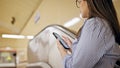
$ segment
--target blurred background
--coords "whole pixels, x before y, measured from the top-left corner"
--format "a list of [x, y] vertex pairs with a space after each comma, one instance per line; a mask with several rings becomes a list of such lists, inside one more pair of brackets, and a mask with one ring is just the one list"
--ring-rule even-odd
[[[17, 56], [18, 63], [27, 61], [27, 47], [30, 40], [34, 38], [34, 36], [47, 26], [50, 25], [54, 24], [58, 24], [66, 27], [75, 32], [77, 32], [81, 26], [82, 26], [83, 22], [79, 17], [79, 8], [76, 7], [76, 3], [75, 0], [0, 0], [0, 63], [12, 62], [17, 59], [14, 59], [14, 55], [17, 54], [18, 58]], [[120, 0], [113, 0], [119, 21], [120, 21]], [[9, 38], [5, 36], [7, 35], [17, 35], [22, 36], [19, 38]], [[66, 25], [66, 23], [71, 22], [71, 21], [75, 23], [71, 25]]]

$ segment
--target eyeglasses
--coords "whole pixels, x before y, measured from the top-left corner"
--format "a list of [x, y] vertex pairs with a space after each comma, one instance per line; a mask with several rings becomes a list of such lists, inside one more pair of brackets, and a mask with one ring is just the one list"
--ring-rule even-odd
[[82, 1], [86, 1], [84, 0], [76, 0], [76, 4], [77, 8], [80, 8], [80, 6], [79, 6]]

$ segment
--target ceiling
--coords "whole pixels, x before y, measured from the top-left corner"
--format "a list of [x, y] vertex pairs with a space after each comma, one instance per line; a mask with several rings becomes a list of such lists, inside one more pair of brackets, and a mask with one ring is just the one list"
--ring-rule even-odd
[[[45, 0], [0, 0], [0, 34], [4, 33], [11, 34], [20, 34], [24, 28], [27, 24], [31, 17], [40, 5], [42, 1], [47, 1]], [[114, 0], [115, 8], [116, 8], [119, 20], [120, 20], [120, 7], [119, 9], [120, 4], [120, 0]], [[44, 11], [43, 11], [45, 15], [46, 11], [48, 13], [45, 9]], [[55, 1], [53, 0], [50, 2]], [[45, 25], [45, 24], [44, 22], [43, 24]], [[47, 24], [49, 23], [46, 23], [46, 25]]]
[[19, 34], [24, 28], [32, 15], [39, 5], [40, 5], [41, 1], [42, 0], [0, 0], [0, 33], [4, 33], [15, 34]]

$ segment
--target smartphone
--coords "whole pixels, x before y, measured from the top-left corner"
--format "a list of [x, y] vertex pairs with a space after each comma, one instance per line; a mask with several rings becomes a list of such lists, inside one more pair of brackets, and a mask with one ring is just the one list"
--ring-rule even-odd
[[56, 34], [58, 33], [53, 32], [53, 36], [54, 35], [56, 39], [58, 39], [61, 45], [66, 49], [70, 49], [70, 48], [67, 44], [60, 36], [61, 35]]

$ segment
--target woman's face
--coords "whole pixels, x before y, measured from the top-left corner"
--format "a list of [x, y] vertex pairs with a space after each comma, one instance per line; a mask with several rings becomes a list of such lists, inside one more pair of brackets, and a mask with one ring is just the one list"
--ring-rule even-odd
[[78, 0], [77, 3], [79, 4], [77, 4], [80, 9], [80, 14], [81, 14], [83, 18], [89, 18], [89, 11], [88, 7], [87, 2], [86, 0]]

